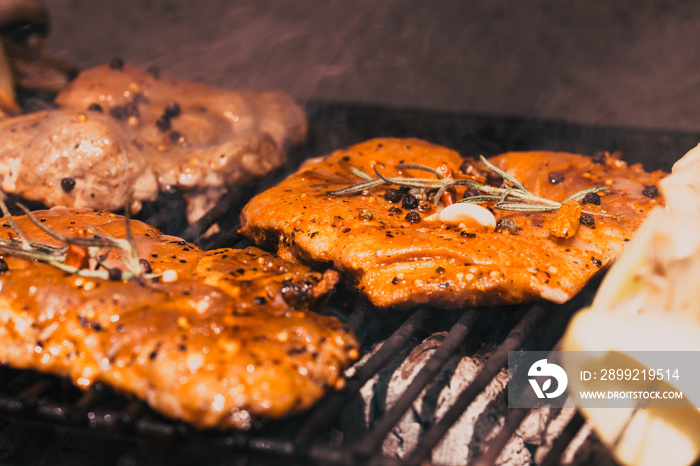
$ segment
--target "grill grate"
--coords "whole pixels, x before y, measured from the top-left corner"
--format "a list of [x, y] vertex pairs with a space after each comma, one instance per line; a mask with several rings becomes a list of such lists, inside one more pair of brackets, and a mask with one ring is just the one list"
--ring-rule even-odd
[[[318, 311], [335, 315], [349, 323], [363, 343], [363, 352], [367, 354], [378, 341], [382, 343], [349, 378], [345, 390], [330, 393], [308, 413], [275, 423], [260, 423], [250, 432], [202, 432], [163, 418], [140, 401], [123, 397], [98, 383], [85, 393], [59, 378], [3, 367], [0, 371], [0, 461], [21, 464], [35, 462], [38, 451], [63, 451], [68, 445], [71, 452], [110, 464], [136, 463], [141, 464], [282, 464], [423, 464], [451, 426], [506, 364], [508, 351], [522, 349], [550, 351], [559, 340], [571, 315], [590, 300], [598, 284], [592, 283], [572, 301], [562, 306], [541, 302], [535, 305], [453, 311], [419, 308], [407, 313], [381, 313], [351, 290], [341, 286]], [[249, 245], [236, 233], [238, 212], [248, 198], [295, 170], [303, 158], [321, 155], [334, 149], [377, 136], [417, 137], [455, 148], [463, 154], [492, 155], [506, 150], [551, 149], [590, 153], [596, 150], [623, 150], [627, 159], [644, 163], [647, 169], [670, 169], [670, 161], [696, 144], [700, 134], [589, 127], [557, 122], [466, 115], [343, 104], [311, 103], [308, 107], [310, 133], [307, 145], [291, 150], [289, 165], [255, 184], [229, 193], [217, 207], [193, 225], [186, 225], [181, 192], [166, 193], [154, 204], [145, 208], [140, 217], [171, 234], [177, 234], [208, 248]], [[473, 351], [481, 345], [490, 345], [489, 358], [474, 380], [463, 390], [441, 420], [428, 428], [405, 461], [381, 455], [381, 444], [419, 396], [459, 349]], [[375, 377], [410, 340], [441, 331], [448, 333], [399, 399], [359, 437], [332, 434], [336, 422], [367, 381]], [[499, 432], [478, 449], [480, 454], [471, 464], [491, 465], [528, 414], [528, 410], [514, 409], [509, 411]], [[570, 420], [541, 464], [558, 464], [565, 449], [585, 423], [579, 414]], [[52, 456], [52, 464], [74, 464], [75, 456]], [[221, 232], [207, 237], [203, 236], [215, 222], [221, 226]]]

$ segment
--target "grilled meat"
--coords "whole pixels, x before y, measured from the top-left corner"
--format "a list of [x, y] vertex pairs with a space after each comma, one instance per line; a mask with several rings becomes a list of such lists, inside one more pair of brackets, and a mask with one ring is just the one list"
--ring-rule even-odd
[[[306, 131], [306, 121], [302, 111], [287, 94], [277, 91], [255, 92], [218, 89], [206, 85], [156, 77], [127, 65], [102, 65], [83, 72], [55, 98], [59, 108], [0, 120], [0, 178], [3, 190], [52, 206], [60, 205], [112, 210], [124, 207], [128, 190], [135, 190], [135, 211], [143, 200], [154, 200], [160, 190], [181, 189], [188, 202], [188, 220], [193, 221], [200, 217], [231, 187], [261, 176], [283, 164], [285, 144], [303, 141]], [[71, 180], [68, 186], [62, 180]]]
[[[247, 428], [256, 417], [276, 418], [308, 408], [323, 394], [326, 387], [342, 384], [341, 371], [358, 354], [356, 338], [335, 318], [316, 314], [305, 310], [336, 284], [338, 274], [332, 271], [321, 274], [272, 256], [254, 247], [243, 250], [220, 249], [206, 252], [175, 237], [162, 235], [158, 230], [138, 221], [131, 222], [143, 266], [155, 273], [166, 272], [160, 281], [120, 280], [118, 272], [109, 280], [68, 274], [48, 264], [4, 254], [0, 279], [0, 361], [13, 366], [68, 376], [79, 387], [86, 388], [99, 381], [140, 398], [165, 415], [202, 427]], [[97, 232], [119, 238], [125, 238], [125, 219], [115, 214], [63, 208], [34, 212], [43, 224], [66, 236], [79, 236], [92, 228]], [[52, 246], [60, 244], [22, 216], [13, 218], [29, 240]], [[115, 250], [105, 260], [106, 268], [123, 268], [124, 263]], [[15, 236], [5, 218], [0, 228], [1, 237]]]
[[[664, 176], [663, 172], [645, 173], [640, 165], [629, 166], [615, 157], [589, 157], [566, 153], [542, 152], [508, 153], [492, 158], [491, 162], [523, 183], [532, 194], [560, 202], [571, 194], [598, 185], [609, 186], [609, 190], [588, 196], [580, 203], [566, 204], [568, 212], [583, 212], [580, 218], [562, 218], [563, 209], [555, 212], [515, 212], [492, 209], [498, 229], [486, 232], [478, 225], [473, 227], [429, 221], [426, 217], [435, 213], [430, 200], [419, 199], [425, 192], [407, 193], [384, 184], [354, 195], [330, 195], [329, 192], [363, 181], [349, 171], [350, 166], [372, 175], [376, 165], [385, 176], [398, 177], [398, 164], [420, 164], [437, 169], [441, 167], [458, 179], [470, 179], [495, 186], [503, 181], [480, 162], [466, 162], [454, 151], [415, 139], [375, 139], [338, 151], [323, 159], [311, 161], [282, 183], [253, 198], [241, 212], [242, 233], [260, 245], [277, 250], [281, 257], [304, 262], [330, 263], [355, 281], [358, 288], [378, 307], [407, 307], [422, 304], [451, 308], [466, 306], [518, 303], [540, 297], [562, 303], [577, 293], [593, 275], [610, 264], [620, 253], [650, 209], [664, 201], [650, 189]], [[402, 169], [402, 176], [426, 177], [425, 171]], [[461, 199], [466, 191], [463, 187], [450, 194]], [[564, 231], [569, 237], [555, 236], [554, 230]]]

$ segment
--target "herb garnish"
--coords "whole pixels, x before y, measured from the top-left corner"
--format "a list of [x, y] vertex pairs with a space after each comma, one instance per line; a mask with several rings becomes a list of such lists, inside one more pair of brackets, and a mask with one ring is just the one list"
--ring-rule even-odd
[[485, 164], [487, 168], [501, 176], [504, 180], [504, 185], [500, 187], [495, 187], [467, 179], [453, 179], [445, 177], [436, 170], [428, 166], [417, 164], [398, 164], [395, 168], [404, 169], [411, 169], [425, 171], [436, 175], [438, 179], [400, 177], [388, 177], [381, 174], [376, 165], [372, 167], [378, 178], [374, 178], [360, 169], [353, 167], [348, 167], [353, 174], [366, 181], [326, 193], [330, 195], [337, 196], [354, 194], [381, 185], [396, 185], [404, 187], [419, 188], [435, 191], [433, 200], [436, 207], [446, 190], [453, 187], [461, 186], [478, 190], [480, 194], [468, 197], [456, 202], [461, 203], [478, 203], [495, 202], [493, 207], [501, 210], [525, 212], [549, 212], [558, 210], [563, 203], [571, 200], [579, 201], [590, 193], [596, 193], [610, 188], [606, 186], [596, 186], [579, 191], [569, 196], [561, 202], [555, 201], [537, 196], [528, 191], [519, 181], [509, 174], [490, 163], [485, 157], [480, 156], [480, 160]]
[[[116, 274], [104, 264], [110, 251], [115, 250], [119, 251], [122, 262], [127, 270], [120, 274], [120, 278], [125, 280], [136, 279], [154, 279], [162, 274], [146, 273], [139, 259], [134, 236], [130, 224], [130, 211], [128, 206], [125, 210], [126, 232], [127, 239], [120, 239], [99, 233], [89, 226], [86, 228], [95, 236], [91, 237], [70, 237], [62, 235], [46, 226], [33, 215], [30, 210], [20, 203], [16, 205], [23, 210], [31, 222], [50, 236], [65, 244], [65, 246], [55, 246], [28, 241], [13, 219], [0, 191], [0, 209], [17, 238], [0, 238], [0, 252], [5, 254], [46, 263], [65, 272], [89, 278], [113, 279]], [[93, 259], [97, 265], [95, 270], [89, 268], [77, 267], [66, 263], [69, 249], [71, 245], [86, 249], [88, 259]]]

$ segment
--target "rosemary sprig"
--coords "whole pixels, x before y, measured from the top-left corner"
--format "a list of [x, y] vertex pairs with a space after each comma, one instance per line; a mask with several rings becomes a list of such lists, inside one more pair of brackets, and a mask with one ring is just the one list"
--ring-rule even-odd
[[480, 159], [488, 169], [501, 176], [504, 180], [504, 185], [500, 187], [495, 187], [467, 179], [455, 179], [447, 178], [431, 167], [418, 164], [402, 164], [395, 166], [400, 169], [409, 169], [425, 171], [436, 175], [438, 179], [402, 177], [389, 177], [382, 174], [375, 164], [372, 168], [378, 178], [373, 178], [363, 171], [354, 167], [350, 167], [350, 171], [364, 181], [337, 190], [326, 192], [330, 195], [337, 196], [354, 194], [381, 185], [394, 185], [406, 187], [427, 189], [434, 192], [434, 205], [437, 207], [443, 195], [448, 189], [458, 186], [476, 189], [480, 194], [462, 199], [458, 203], [481, 203], [494, 202], [494, 208], [507, 211], [530, 212], [549, 212], [558, 210], [564, 202], [571, 200], [580, 201], [589, 193], [595, 193], [610, 189], [606, 186], [596, 186], [582, 190], [568, 196], [561, 203], [535, 195], [527, 190], [521, 182], [508, 173], [492, 164], [484, 157], [480, 155]]
[[[96, 232], [92, 226], [87, 226], [88, 230], [93, 233], [95, 237], [71, 237], [62, 235], [48, 227], [35, 217], [28, 208], [18, 202], [17, 205], [26, 215], [30, 221], [49, 236], [64, 244], [63, 246], [56, 246], [28, 241], [10, 214], [0, 191], [0, 210], [4, 213], [4, 218], [10, 226], [18, 239], [10, 238], [0, 238], [0, 253], [45, 263], [65, 272], [88, 278], [114, 279], [105, 262], [111, 250], [118, 250], [126, 271], [117, 274], [121, 279], [132, 280], [153, 279], [161, 275], [153, 273], [146, 274], [141, 266], [135, 241], [130, 223], [130, 211], [128, 206], [125, 210], [126, 231], [127, 239], [116, 238]], [[70, 245], [86, 248], [88, 257], [96, 262], [99, 267], [95, 270], [73, 266], [66, 263]]]

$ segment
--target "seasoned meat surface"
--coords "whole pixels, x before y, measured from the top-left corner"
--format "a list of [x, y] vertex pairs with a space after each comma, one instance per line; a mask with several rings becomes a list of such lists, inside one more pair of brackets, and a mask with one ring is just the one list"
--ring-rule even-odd
[[[480, 162], [465, 162], [457, 152], [416, 139], [375, 139], [338, 151], [323, 159], [311, 161], [282, 183], [252, 199], [241, 213], [242, 233], [260, 245], [278, 250], [279, 256], [304, 262], [330, 263], [356, 282], [357, 286], [378, 307], [406, 307], [422, 304], [451, 308], [466, 306], [517, 303], [540, 297], [562, 303], [580, 290], [590, 278], [616, 258], [651, 208], [663, 202], [660, 196], [650, 196], [651, 188], [665, 175], [661, 172], [647, 173], [638, 165], [629, 166], [615, 157], [590, 157], [566, 153], [542, 152], [506, 153], [490, 159], [493, 164], [515, 177], [533, 194], [559, 202], [575, 192], [598, 185], [609, 186], [609, 190], [601, 192], [581, 207], [584, 213], [590, 212], [570, 238], [554, 236], [551, 231], [559, 212], [515, 212], [493, 209], [496, 221], [511, 220], [511, 227], [489, 231], [431, 221], [426, 217], [436, 213], [431, 203], [407, 202], [395, 199], [397, 193], [387, 193], [389, 185], [383, 185], [352, 195], [331, 195], [327, 193], [363, 181], [350, 172], [350, 166], [374, 175], [373, 166], [381, 167], [383, 175], [426, 178], [426, 171], [395, 168], [400, 164], [420, 164], [437, 169], [444, 165], [457, 177], [497, 185], [501, 182]], [[459, 200], [465, 194], [463, 186], [452, 193]]]
[[[78, 387], [87, 388], [98, 380], [140, 398], [165, 415], [204, 428], [247, 428], [256, 417], [276, 418], [308, 408], [320, 397], [328, 386], [340, 386], [342, 369], [358, 354], [356, 338], [338, 319], [309, 312], [308, 307], [333, 287], [338, 278], [336, 272], [316, 273], [304, 266], [292, 264], [252, 247], [244, 250], [220, 249], [206, 252], [175, 237], [162, 235], [158, 230], [141, 222], [131, 221], [140, 258], [145, 259], [154, 273], [166, 272], [160, 281], [106, 280], [69, 274], [47, 264], [3, 254], [6, 271], [0, 275], [0, 361], [13, 366], [68, 376]], [[66, 236], [84, 236], [89, 227], [100, 233], [125, 238], [125, 219], [115, 214], [63, 208], [35, 212], [36, 217], [47, 226]], [[60, 244], [23, 217], [13, 217], [28, 240], [50, 245]], [[110, 268], [124, 268], [117, 252], [112, 251], [104, 264]], [[4, 238], [14, 234], [4, 218], [0, 231]]]
[[[159, 190], [181, 189], [188, 201], [188, 219], [193, 222], [209, 209], [230, 187], [263, 175], [285, 163], [285, 145], [302, 141], [306, 133], [306, 120], [300, 107], [287, 95], [279, 91], [257, 92], [214, 88], [206, 85], [156, 77], [127, 65], [119, 68], [103, 65], [82, 72], [56, 99], [59, 109], [0, 120], [0, 179], [4, 190], [51, 206], [62, 205], [110, 210], [123, 207], [126, 202], [125, 192], [132, 188], [136, 193], [134, 208], [138, 209], [141, 201], [155, 199]], [[107, 185], [116, 187], [110, 195], [103, 195]]]

